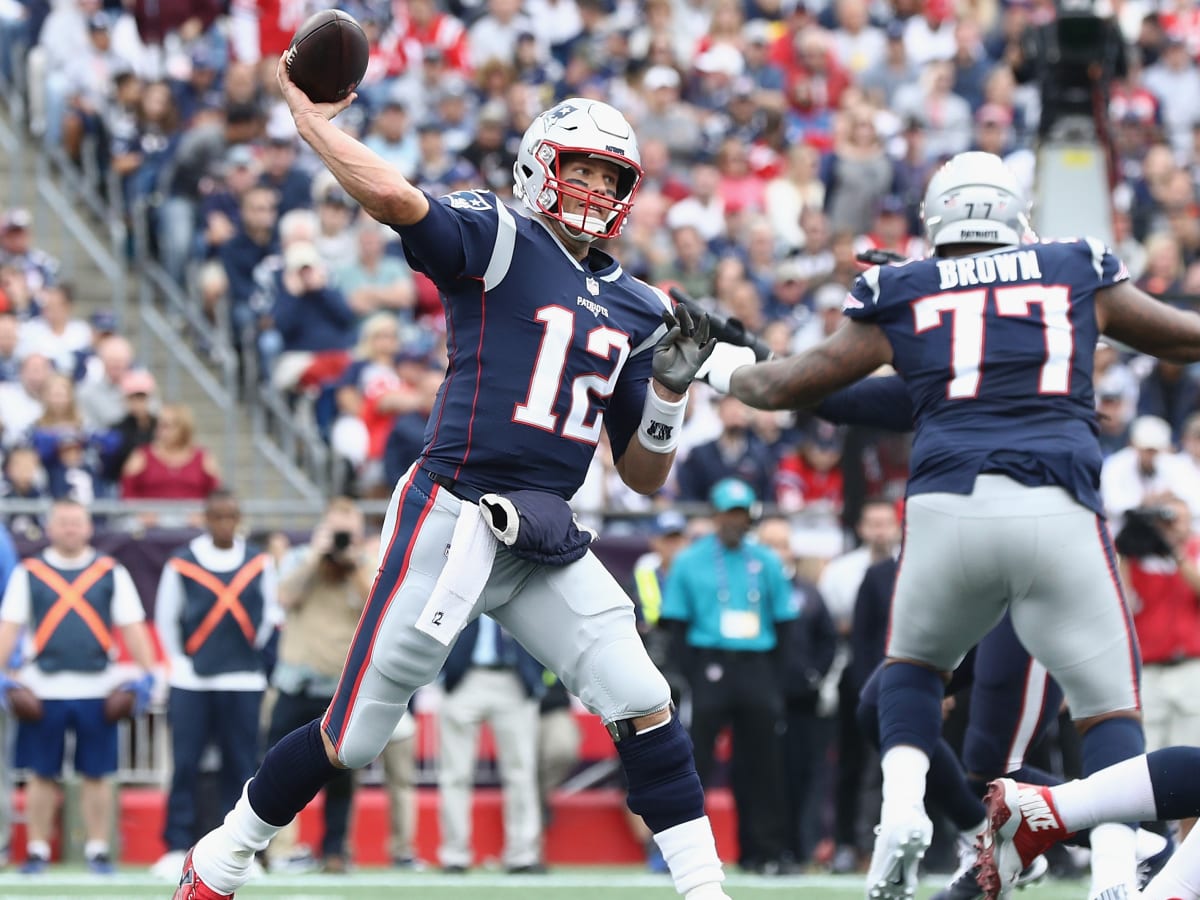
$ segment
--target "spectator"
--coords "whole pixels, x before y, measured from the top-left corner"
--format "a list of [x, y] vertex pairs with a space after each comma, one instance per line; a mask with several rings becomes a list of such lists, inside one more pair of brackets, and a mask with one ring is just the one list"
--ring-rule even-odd
[[423, 377], [417, 380], [415, 387], [418, 402], [415, 409], [397, 416], [388, 435], [383, 454], [383, 486], [394, 485], [420, 455], [425, 443], [424, 430], [435, 403], [445, 370], [427, 368]]
[[21, 359], [17, 382], [0, 382], [0, 420], [3, 424], [3, 445], [10, 447], [26, 438], [32, 426], [43, 415], [42, 395], [45, 387], [54, 370], [49, 360], [38, 352], [32, 352]]
[[497, 59], [503, 62], [510, 62], [513, 58], [518, 35], [525, 32], [537, 34], [538, 30], [533, 21], [521, 11], [520, 0], [487, 0], [487, 12], [472, 25], [467, 33], [468, 59], [471, 67], [478, 69], [491, 59]]
[[[60, 268], [58, 260], [32, 245], [32, 216], [26, 208], [13, 207], [0, 220], [0, 265], [13, 267], [24, 275], [25, 287], [31, 294], [55, 282]], [[15, 310], [24, 311], [25, 307], [5, 284], [5, 289]]]
[[809, 428], [798, 450], [780, 460], [774, 478], [774, 497], [781, 510], [788, 515], [802, 510], [825, 515], [840, 515], [844, 500], [844, 481], [840, 466], [842, 460], [843, 438], [837, 427], [816, 420]]
[[294, 209], [307, 208], [310, 204], [312, 179], [297, 165], [296, 136], [290, 128], [280, 129], [272, 125], [267, 128], [266, 142], [262, 151], [262, 173], [259, 178], [259, 184], [274, 191], [278, 199], [278, 214], [282, 216]]
[[659, 65], [648, 68], [642, 77], [641, 84], [646, 107], [638, 122], [639, 142], [658, 140], [663, 141], [669, 149], [672, 160], [677, 164], [690, 161], [701, 140], [701, 131], [695, 115], [685, 104], [680, 103], [681, 83], [679, 72], [671, 66]]
[[13, 382], [19, 379], [19, 371], [20, 357], [17, 352], [17, 347], [19, 339], [19, 325], [17, 316], [11, 312], [0, 312], [0, 382]]
[[932, 62], [951, 59], [955, 51], [955, 24], [953, 4], [947, 0], [924, 0], [920, 14], [912, 16], [907, 20], [904, 39], [907, 56], [915, 65], [922, 66]]
[[390, 165], [407, 178], [413, 177], [418, 159], [418, 140], [411, 126], [411, 122], [406, 105], [405, 92], [401, 85], [395, 85], [386, 94], [379, 113], [374, 119], [370, 132], [364, 139], [364, 144], [378, 154]]
[[[9, 580], [0, 609], [0, 659], [8, 660], [24, 632], [27, 662], [18, 673], [21, 681], [42, 699], [43, 718], [19, 723], [15, 764], [30, 771], [26, 794], [26, 861], [21, 871], [34, 875], [48, 867], [66, 732], [72, 730], [75, 740], [74, 770], [82, 777], [82, 806], [86, 838], [84, 853], [91, 874], [113, 873], [109, 836], [114, 826], [113, 809], [115, 794], [107, 779], [117, 770], [117, 725], [104, 717], [104, 697], [120, 684], [120, 674], [112, 664], [113, 628], [119, 629], [126, 646], [143, 673], [136, 683], [137, 713], [146, 711], [154, 681], [155, 658], [140, 599], [128, 571], [111, 557], [99, 553], [90, 545], [94, 528], [86, 508], [75, 501], [59, 500], [51, 507], [47, 525], [49, 546], [38, 555], [25, 558]], [[74, 604], [85, 604], [86, 615]]]
[[885, 48], [885, 37], [882, 31], [871, 24], [867, 2], [863, 0], [839, 0], [836, 5], [838, 28], [833, 37], [834, 48], [839, 64], [854, 76], [858, 76], [864, 72], [877, 60], [883, 57]]
[[921, 123], [925, 131], [926, 158], [933, 160], [942, 159], [966, 150], [971, 140], [972, 113], [968, 102], [952, 92], [954, 73], [951, 62], [931, 62], [922, 73], [921, 82], [897, 92], [893, 105], [893, 110], [903, 118], [913, 118]]
[[313, 242], [326, 268], [330, 270], [355, 257], [357, 249], [353, 225], [357, 211], [357, 205], [344, 190], [330, 178], [319, 178], [315, 180], [313, 193], [319, 228]]
[[1172, 145], [1177, 152], [1186, 152], [1191, 146], [1191, 131], [1193, 123], [1200, 120], [1200, 75], [1185, 43], [1176, 35], [1168, 35], [1164, 52], [1160, 60], [1156, 63], [1147, 67], [1143, 76], [1145, 86], [1154, 93], [1162, 106], [1162, 115], [1164, 127]]
[[541, 820], [537, 778], [538, 700], [544, 690], [541, 665], [485, 613], [466, 626], [448, 655], [442, 671], [445, 693], [438, 718], [440, 755], [439, 788], [441, 833], [440, 862], [443, 873], [464, 873], [471, 865], [471, 799], [478, 727], [486, 721], [490, 726], [497, 745], [498, 772], [504, 796], [504, 864], [510, 875], [543, 871], [540, 848]]
[[718, 413], [722, 428], [720, 435], [712, 442], [695, 447], [678, 467], [676, 476], [681, 500], [701, 501], [708, 497], [715, 486], [724, 479], [732, 477], [747, 483], [757, 496], [767, 496], [775, 466], [775, 461], [766, 447], [751, 429], [751, 411], [737, 399], [723, 395], [718, 402]]
[[22, 357], [35, 352], [46, 356], [58, 371], [69, 374], [74, 372], [76, 355], [90, 348], [92, 340], [92, 328], [82, 319], [74, 317], [74, 292], [70, 285], [63, 283], [47, 287], [40, 292], [40, 316], [21, 323], [17, 351], [17, 355]]
[[966, 100], [973, 111], [980, 109], [984, 102], [984, 85], [992, 66], [991, 61], [987, 59], [981, 39], [979, 24], [970, 18], [962, 18], [955, 23], [954, 28], [955, 51], [952, 60], [954, 71], [954, 93]]
[[[251, 188], [260, 187], [270, 190], [261, 184], [262, 172], [261, 164], [250, 145], [238, 144], [229, 148], [219, 160], [214, 160], [207, 168], [203, 185], [198, 192], [204, 254], [220, 254], [227, 242], [237, 236], [242, 222], [242, 205]], [[274, 200], [279, 195], [271, 194]]]
[[388, 799], [390, 846], [390, 858], [393, 866], [401, 870], [422, 871], [428, 867], [416, 854], [415, 843], [418, 813], [417, 792], [417, 723], [411, 712], [406, 712], [397, 724], [391, 739], [380, 756]]
[[[125, 499], [202, 500], [220, 486], [220, 474], [216, 460], [209, 451], [194, 443], [194, 419], [190, 408], [182, 405], [163, 406], [158, 416], [153, 441], [132, 451], [122, 469], [121, 496]], [[142, 519], [148, 526], [157, 518], [152, 514]]]
[[127, 461], [134, 450], [149, 444], [153, 441], [157, 428], [157, 417], [151, 407], [156, 388], [155, 380], [147, 370], [128, 371], [122, 378], [120, 387], [124, 398], [124, 415], [113, 428], [119, 438], [116, 448], [106, 461], [105, 479], [112, 483], [118, 483]]
[[821, 177], [825, 187], [825, 210], [834, 231], [848, 231], [858, 234], [868, 231], [878, 204], [891, 188], [894, 176], [892, 164], [884, 151], [869, 110], [859, 109], [847, 113], [839, 122], [839, 136], [834, 153], [823, 159]]
[[662, 621], [675, 637], [676, 653], [690, 684], [693, 708], [691, 729], [700, 779], [708, 785], [714, 776], [714, 750], [718, 732], [730, 725], [733, 735], [732, 782], [739, 823], [740, 864], [744, 869], [775, 874], [787, 867], [783, 829], [783, 798], [777, 788], [782, 772], [780, 738], [783, 715], [782, 688], [776, 663], [776, 648], [787, 640], [787, 631], [798, 613], [781, 562], [772, 550], [747, 539], [757, 498], [747, 483], [731, 478], [716, 483], [711, 492], [715, 533], [698, 540], [677, 556], [670, 571], [663, 600]]
[[295, 243], [285, 253], [283, 271], [276, 276], [276, 295], [271, 315], [282, 339], [282, 351], [271, 372], [272, 385], [278, 390], [317, 387], [336, 379], [349, 363], [349, 349], [354, 343], [356, 316], [340, 289], [329, 284], [326, 266], [315, 246], [307, 243]]
[[[693, 298], [706, 298], [712, 295], [714, 274], [718, 259], [709, 249], [698, 227], [692, 224], [670, 225], [673, 250], [673, 256], [654, 272], [655, 282], [674, 282]], [[668, 226], [672, 215], [668, 212]]]
[[113, 334], [101, 340], [95, 352], [101, 364], [98, 370], [80, 382], [77, 389], [77, 397], [84, 425], [90, 429], [111, 428], [117, 425], [125, 415], [125, 394], [121, 382], [131, 369], [133, 358], [133, 348], [125, 337]]
[[780, 176], [768, 182], [765, 188], [766, 213], [773, 229], [781, 244], [791, 250], [801, 250], [805, 245], [805, 236], [800, 224], [802, 213], [808, 209], [823, 209], [826, 187], [819, 177], [820, 154], [812, 146], [797, 144], [788, 149], [786, 160], [786, 169]]
[[111, 147], [111, 168], [121, 178], [126, 208], [133, 214], [139, 214], [138, 205], [158, 190], [172, 157], [179, 138], [177, 114], [169, 87], [166, 82], [159, 81], [146, 84], [141, 93], [134, 130], [130, 133], [114, 136]]
[[1170, 492], [1189, 505], [1193, 516], [1200, 515], [1200, 477], [1191, 463], [1173, 454], [1170, 425], [1159, 417], [1140, 416], [1132, 422], [1129, 446], [1109, 456], [1102, 465], [1100, 488], [1105, 509], [1115, 527], [1119, 527], [1127, 511], [1147, 503], [1147, 498]]
[[477, 128], [473, 140], [459, 154], [480, 174], [488, 188], [498, 193], [505, 193], [511, 191], [512, 179], [511, 175], [516, 156], [509, 140], [509, 114], [502, 101], [492, 100], [482, 107], [477, 118]]
[[[31, 446], [19, 445], [9, 450], [4, 462], [4, 480], [0, 488], [0, 494], [4, 499], [23, 500], [42, 500], [49, 497], [46, 474], [41, 465], [39, 453]], [[5, 524], [13, 534], [30, 541], [40, 540], [43, 536], [43, 523], [40, 515], [36, 513], [14, 513], [8, 517]]]
[[1141, 381], [1137, 405], [1137, 415], [1155, 416], [1166, 421], [1171, 428], [1172, 443], [1179, 443], [1185, 420], [1200, 407], [1200, 385], [1184, 365], [1156, 359], [1153, 369]]
[[82, 503], [87, 503], [103, 492], [96, 483], [101, 476], [100, 457], [116, 448], [117, 435], [107, 431], [85, 432], [83, 420], [75, 401], [73, 383], [66, 376], [55, 374], [47, 381], [43, 394], [44, 406], [43, 414], [32, 428], [30, 438], [33, 445], [38, 451], [47, 475], [51, 496], [58, 498], [69, 496]]
[[[0, 262], [0, 292], [4, 296], [0, 300], [0, 313], [13, 314], [23, 319], [36, 312], [30, 286], [21, 268], [17, 265]], [[4, 256], [0, 255], [0, 261]]]
[[233, 807], [256, 766], [261, 701], [267, 685], [264, 649], [282, 619], [277, 605], [275, 568], [266, 554], [237, 535], [242, 513], [233, 493], [216, 489], [205, 498], [204, 533], [175, 550], [160, 574], [155, 603], [155, 622], [166, 660], [170, 690], [167, 711], [171, 735], [172, 770], [163, 835], [166, 852], [153, 869], [168, 876], [178, 873], [187, 851], [198, 839], [198, 782], [202, 756], [212, 743], [221, 753], [220, 788], [216, 814], [222, 818]]
[[97, 12], [88, 18], [87, 29], [89, 41], [84, 52], [70, 61], [68, 68], [49, 72], [46, 82], [46, 147], [61, 147], [73, 161], [80, 162], [82, 146], [85, 135], [99, 136], [102, 113], [110, 99], [113, 87], [113, 76], [118, 72], [131, 68], [134, 61], [123, 57], [114, 50], [112, 30], [113, 22], [106, 12]]
[[770, 61], [768, 52], [771, 35], [771, 26], [763, 19], [753, 19], [745, 24], [742, 31], [743, 44], [742, 49], [745, 63], [743, 76], [751, 81], [755, 88], [754, 99], [760, 108], [783, 113], [786, 103], [784, 95], [786, 80], [782, 69]]
[[904, 35], [905, 27], [902, 21], [894, 19], [887, 24], [885, 31], [886, 40], [883, 50], [868, 69], [863, 72], [856, 83], [876, 105], [889, 109], [894, 109], [894, 102], [898, 92], [917, 83], [920, 76], [920, 68], [909, 60], [905, 46]]
[[407, 322], [411, 322], [416, 296], [411, 269], [399, 258], [386, 254], [387, 241], [393, 233], [387, 226], [365, 217], [357, 229], [357, 256], [353, 262], [343, 262], [335, 271], [334, 281], [343, 293], [350, 307], [361, 320], [378, 311], [385, 310], [400, 316]]
[[255, 328], [257, 315], [251, 304], [251, 299], [255, 292], [254, 269], [268, 256], [277, 252], [275, 232], [278, 202], [277, 195], [270, 188], [256, 187], [245, 191], [240, 204], [240, 221], [233, 236], [219, 246], [218, 255], [224, 267], [229, 281], [231, 322], [236, 346], [240, 346], [243, 335]]

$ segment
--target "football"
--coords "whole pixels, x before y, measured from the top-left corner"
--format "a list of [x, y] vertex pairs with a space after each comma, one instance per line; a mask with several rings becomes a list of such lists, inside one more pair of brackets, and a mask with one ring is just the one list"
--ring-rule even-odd
[[312, 101], [320, 103], [341, 101], [355, 90], [366, 71], [369, 53], [368, 39], [356, 20], [346, 13], [336, 9], [328, 9], [317, 13], [306, 20], [295, 33], [285, 57], [289, 74], [292, 80]]
[[104, 714], [107, 721], [113, 723], [133, 716], [136, 705], [136, 695], [131, 689], [119, 688], [110, 693], [104, 700]]
[[19, 721], [26, 721], [31, 722], [40, 720], [43, 715], [43, 708], [41, 700], [28, 688], [21, 685], [14, 685], [7, 690], [7, 700], [13, 716]]

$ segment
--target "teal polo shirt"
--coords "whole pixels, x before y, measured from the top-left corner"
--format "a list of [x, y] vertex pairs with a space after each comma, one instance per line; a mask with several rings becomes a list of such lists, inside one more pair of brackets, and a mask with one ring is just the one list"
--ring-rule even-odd
[[661, 618], [688, 622], [687, 641], [693, 647], [737, 651], [770, 652], [776, 645], [775, 623], [795, 619], [798, 615], [791, 586], [778, 556], [768, 548], [746, 539], [738, 549], [731, 550], [723, 546], [714, 534], [698, 540], [676, 557], [668, 575], [663, 600]]

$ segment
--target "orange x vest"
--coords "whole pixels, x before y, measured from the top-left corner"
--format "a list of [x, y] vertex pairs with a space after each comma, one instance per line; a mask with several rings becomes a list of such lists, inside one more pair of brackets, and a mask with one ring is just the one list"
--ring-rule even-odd
[[29, 581], [35, 662], [42, 671], [49, 673], [64, 671], [101, 672], [109, 665], [112, 642], [112, 603], [114, 592], [113, 570], [117, 562], [110, 556], [98, 555], [94, 561], [82, 570], [61, 569], [51, 565], [41, 556], [24, 559], [22, 563], [29, 574]]
[[267, 560], [267, 556], [247, 546], [246, 561], [239, 569], [225, 572], [214, 572], [203, 567], [189, 548], [185, 547], [170, 559], [169, 565], [182, 577], [184, 600], [180, 621], [185, 653], [191, 658], [195, 672], [202, 676], [264, 670], [261, 654], [254, 642], [263, 617], [262, 574]]

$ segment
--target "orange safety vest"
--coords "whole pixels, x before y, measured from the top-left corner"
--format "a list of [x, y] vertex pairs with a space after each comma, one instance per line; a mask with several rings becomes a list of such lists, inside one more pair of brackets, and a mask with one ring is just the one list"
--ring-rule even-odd
[[69, 582], [57, 571], [40, 559], [35, 557], [22, 560], [23, 564], [30, 575], [37, 578], [58, 595], [58, 599], [38, 625], [34, 634], [35, 651], [39, 655], [68, 614], [74, 612], [81, 618], [106, 653], [110, 650], [113, 640], [111, 632], [94, 608], [85, 597], [86, 592], [116, 566], [115, 559], [100, 555], [73, 580]]
[[185, 650], [192, 657], [200, 650], [226, 615], [232, 616], [249, 643], [253, 645], [257, 630], [240, 598], [241, 593], [264, 569], [267, 559], [266, 554], [259, 554], [244, 564], [227, 585], [212, 573], [195, 563], [176, 557], [169, 564], [182, 576], [190, 579], [211, 591], [216, 597], [216, 601], [193, 633], [186, 641]]

